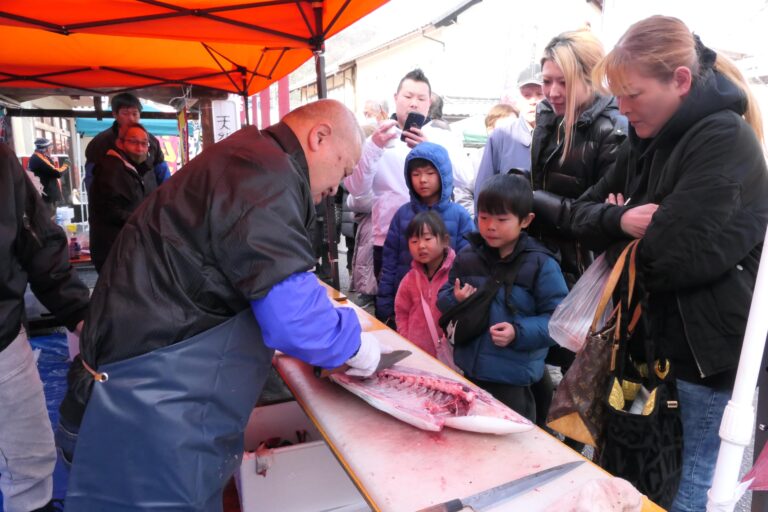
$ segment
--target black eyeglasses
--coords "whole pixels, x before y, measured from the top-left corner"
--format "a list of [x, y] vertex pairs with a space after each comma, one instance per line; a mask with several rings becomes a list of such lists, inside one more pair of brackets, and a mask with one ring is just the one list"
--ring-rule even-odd
[[149, 145], [149, 141], [143, 141], [135, 139], [126, 139], [124, 138], [122, 139], [125, 143], [141, 147], [148, 148], [150, 144]]

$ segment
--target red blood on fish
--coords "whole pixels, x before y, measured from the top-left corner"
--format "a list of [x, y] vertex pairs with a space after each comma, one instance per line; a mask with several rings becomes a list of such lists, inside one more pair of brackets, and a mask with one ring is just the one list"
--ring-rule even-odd
[[531, 422], [510, 409], [478, 387], [432, 373], [398, 365], [381, 371], [368, 378], [355, 377], [340, 373], [330, 376], [332, 380], [377, 408], [401, 420], [424, 430], [439, 431], [445, 426], [477, 432], [501, 434], [530, 430], [534, 426]]

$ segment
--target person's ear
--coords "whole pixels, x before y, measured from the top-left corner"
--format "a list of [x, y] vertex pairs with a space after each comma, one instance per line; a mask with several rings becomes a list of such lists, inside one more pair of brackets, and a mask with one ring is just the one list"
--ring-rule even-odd
[[687, 95], [691, 88], [692, 84], [692, 74], [690, 69], [685, 66], [678, 66], [673, 73], [673, 83], [676, 90], [681, 97]]
[[532, 212], [525, 217], [521, 220], [521, 228], [525, 229], [526, 228], [531, 224], [535, 217], [535, 214]]
[[332, 131], [331, 126], [327, 123], [321, 123], [316, 124], [310, 128], [308, 135], [308, 146], [311, 151], [316, 151], [320, 150], [322, 144], [327, 143], [327, 139], [331, 136]]

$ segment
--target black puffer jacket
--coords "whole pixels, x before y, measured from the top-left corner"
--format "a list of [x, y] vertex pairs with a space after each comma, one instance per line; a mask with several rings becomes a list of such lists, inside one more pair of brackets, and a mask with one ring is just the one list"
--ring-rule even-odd
[[560, 162], [564, 144], [562, 117], [556, 115], [547, 99], [541, 102], [537, 110], [536, 123], [531, 146], [532, 156], [531, 177], [536, 199], [534, 208], [537, 216], [529, 231], [560, 257], [561, 265], [570, 287], [592, 261], [592, 256], [565, 229], [571, 200], [576, 199], [606, 173], [614, 167], [617, 148], [625, 140], [627, 132], [627, 119], [619, 113], [616, 100], [611, 96], [596, 95], [593, 104], [578, 116], [571, 148], [563, 163]]
[[130, 216], [147, 196], [157, 188], [155, 175], [149, 163], [136, 164], [129, 160], [127, 155], [116, 149], [110, 149], [101, 159], [94, 169], [94, 178], [90, 188], [89, 213], [91, 258], [97, 271], [100, 271], [118, 234]]
[[88, 304], [89, 290], [78, 278], [75, 271], [69, 263], [67, 241], [64, 231], [51, 221], [49, 212], [15, 156], [5, 143], [0, 143], [0, 221], [0, 320], [0, 351], [4, 350], [18, 335], [24, 314], [24, 295], [28, 281], [37, 298], [56, 316], [57, 320], [73, 330], [78, 322], [84, 318]]
[[[633, 205], [660, 204], [639, 246], [638, 267], [645, 287], [649, 292], [649, 315], [652, 336], [677, 366], [677, 376], [707, 384], [720, 385], [702, 378], [727, 373], [731, 384], [738, 361], [768, 218], [768, 171], [761, 147], [753, 131], [741, 116], [745, 108], [745, 99], [741, 90], [721, 74], [709, 70], [698, 80], [678, 110], [654, 139], [641, 140], [630, 129], [630, 139], [621, 149], [616, 167], [573, 204], [570, 225], [574, 233], [597, 248], [628, 239], [619, 226], [622, 214]], [[603, 203], [608, 194], [619, 192], [631, 200], [631, 206], [621, 207]]]

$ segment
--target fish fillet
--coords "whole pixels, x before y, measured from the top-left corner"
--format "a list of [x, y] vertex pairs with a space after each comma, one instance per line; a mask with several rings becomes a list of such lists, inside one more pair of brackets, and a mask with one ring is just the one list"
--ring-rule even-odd
[[421, 370], [396, 365], [391, 368], [380, 371], [367, 379], [339, 373], [331, 375], [330, 379], [364, 400], [374, 407], [420, 429], [439, 432], [445, 426], [457, 429], [481, 433], [504, 434], [528, 431], [534, 427], [532, 423], [497, 400], [485, 391], [475, 386]]

